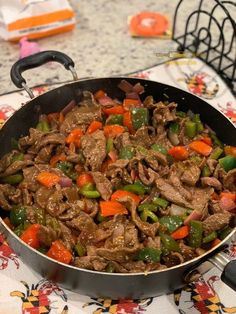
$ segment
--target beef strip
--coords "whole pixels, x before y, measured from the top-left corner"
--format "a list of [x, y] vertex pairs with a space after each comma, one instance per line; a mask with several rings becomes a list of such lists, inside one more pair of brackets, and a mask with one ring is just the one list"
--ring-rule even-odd
[[158, 178], [155, 182], [158, 190], [163, 197], [169, 201], [173, 203], [181, 206], [188, 207], [195, 209], [200, 212], [204, 216], [206, 216], [207, 212], [207, 206], [213, 192], [213, 189], [211, 188], [184, 187], [182, 187], [192, 195], [192, 197], [188, 199], [182, 194], [183, 190], [182, 189], [180, 190], [178, 184], [176, 187], [173, 183], [173, 179], [171, 183], [168, 179]]
[[90, 101], [88, 100], [85, 105], [75, 106], [70, 112], [65, 115], [65, 118], [60, 127], [60, 132], [66, 134], [64, 133], [68, 133], [74, 129], [79, 127], [85, 130], [93, 120], [101, 120], [101, 107], [93, 104], [92, 99]]
[[203, 187], [210, 186], [216, 189], [216, 190], [220, 190], [222, 189], [222, 185], [220, 181], [217, 179], [213, 177], [204, 177], [202, 178], [201, 179], [201, 184]]
[[230, 190], [231, 191], [236, 191], [236, 168], [231, 170], [226, 174], [226, 175], [223, 180], [224, 187]]
[[0, 173], [4, 172], [6, 168], [8, 168], [12, 162], [12, 158], [15, 154], [16, 153], [20, 153], [17, 151], [13, 150], [13, 151], [4, 155], [0, 160]]
[[75, 240], [70, 229], [63, 223], [60, 221], [59, 220], [59, 224], [61, 231], [61, 237], [62, 241], [66, 247], [67, 249], [72, 250], [75, 244]]
[[206, 235], [209, 234], [214, 231], [217, 231], [223, 228], [228, 225], [232, 216], [232, 214], [228, 212], [224, 211], [226, 212], [218, 213], [214, 214], [206, 218], [203, 222], [203, 228], [204, 232]]
[[149, 126], [142, 126], [142, 127], [138, 129], [134, 135], [130, 137], [131, 139], [132, 145], [137, 146], [142, 146], [148, 148], [153, 144], [154, 144], [155, 138], [155, 130], [153, 127]]
[[179, 244], [180, 250], [181, 250], [181, 254], [184, 260], [184, 262], [188, 261], [196, 257], [197, 255], [194, 249], [188, 246], [183, 243], [183, 240], [181, 240]]
[[33, 153], [38, 154], [41, 149], [51, 144], [56, 145], [63, 145], [65, 142], [65, 137], [63, 134], [56, 132], [53, 132], [49, 133], [45, 133], [45, 134], [41, 139], [40, 141], [37, 140], [33, 146], [31, 146], [28, 150], [29, 153]]
[[12, 205], [11, 203], [17, 204], [21, 203], [22, 198], [21, 195], [21, 190], [14, 187], [8, 184], [0, 184], [0, 207], [5, 210], [10, 210], [12, 209]]
[[22, 201], [23, 205], [32, 205], [33, 203], [33, 198], [31, 192], [24, 188], [20, 191], [22, 191]]
[[176, 252], [172, 252], [168, 255], [163, 257], [164, 262], [165, 260], [165, 265], [168, 267], [172, 267], [180, 264], [184, 262], [184, 258], [183, 257], [180, 253]]
[[158, 222], [150, 224], [151, 223], [144, 222], [141, 220], [137, 213], [136, 209], [136, 205], [134, 201], [129, 197], [123, 197], [118, 200], [118, 201], [125, 204], [128, 209], [129, 209], [131, 216], [131, 218], [134, 223], [138, 228], [140, 230], [146, 235], [151, 237], [155, 237], [156, 233], [159, 228], [159, 224]]
[[217, 160], [211, 159], [207, 159], [206, 163], [209, 168], [211, 174], [213, 174], [216, 167], [218, 163]]
[[184, 170], [181, 176], [181, 181], [185, 183], [190, 186], [195, 186], [200, 177], [201, 171], [198, 166], [194, 163], [190, 161], [184, 161], [183, 164], [185, 169]]
[[56, 145], [50, 144], [48, 145], [47, 145], [40, 150], [35, 158], [35, 162], [38, 163], [49, 163], [49, 162], [51, 158], [52, 153], [55, 146]]
[[77, 217], [82, 209], [83, 211], [85, 206], [84, 201], [78, 200], [71, 203], [70, 202], [68, 209], [63, 212], [63, 213], [58, 216], [58, 219], [62, 221], [69, 221]]
[[76, 257], [74, 260], [73, 265], [79, 268], [87, 269], [91, 270], [104, 271], [108, 263], [108, 261], [101, 257], [97, 256], [84, 256], [80, 257]]
[[19, 142], [19, 147], [23, 150], [30, 146], [31, 146], [35, 144], [37, 145], [37, 143], [41, 141], [45, 134], [41, 131], [37, 129], [34, 128], [30, 128], [29, 131], [29, 135], [26, 136], [19, 139], [18, 144]]
[[27, 221], [28, 219], [30, 223], [33, 224], [37, 223], [37, 219], [35, 209], [33, 206], [24, 206], [26, 210]]
[[29, 160], [24, 160], [22, 161], [16, 161], [11, 164], [10, 165], [10, 166], [6, 168], [4, 172], [0, 174], [0, 177], [5, 177], [10, 175], [15, 174], [25, 168], [25, 167], [33, 165], [33, 162]]
[[150, 168], [147, 169], [140, 161], [138, 164], [138, 175], [140, 179], [145, 185], [150, 186], [155, 180], [155, 179], [159, 177], [159, 175], [154, 171]]
[[112, 185], [109, 180], [105, 177], [105, 175], [100, 172], [91, 172], [91, 174], [95, 183], [97, 191], [101, 194], [102, 199], [106, 200], [110, 199], [112, 192]]
[[171, 121], [177, 120], [176, 119], [176, 114], [175, 116], [176, 110], [176, 106], [178, 106], [174, 103], [173, 102], [167, 105], [161, 102], [160, 101], [157, 105], [156, 109], [153, 112], [153, 120], [158, 124], [162, 124], [164, 125]]
[[217, 200], [210, 200], [209, 203], [209, 210], [210, 214], [212, 214], [221, 213], [222, 211], [221, 206], [220, 208], [219, 201]]
[[35, 194], [34, 195], [34, 202], [40, 206], [42, 208], [46, 208], [46, 205], [47, 207], [49, 197], [50, 197], [54, 190], [46, 188], [47, 187], [41, 186], [40, 186], [37, 190]]
[[127, 147], [131, 146], [131, 142], [129, 133], [127, 132], [123, 132], [125, 133], [122, 133], [116, 136], [115, 140], [114, 138], [114, 143], [115, 147], [117, 150], [121, 150], [121, 148], [126, 147]]
[[104, 160], [106, 156], [106, 140], [103, 132], [99, 130], [89, 135], [85, 135], [81, 137], [81, 146], [83, 154], [86, 160], [86, 164], [85, 165], [89, 167], [93, 171], [100, 171], [102, 163]]
[[96, 200], [90, 199], [86, 199], [86, 197], [83, 201], [85, 208], [85, 212], [88, 213], [91, 218], [93, 218], [97, 215], [98, 211], [98, 202]]
[[57, 240], [58, 235], [57, 234], [52, 228], [41, 225], [40, 226], [38, 233], [38, 238], [41, 245], [45, 247], [50, 247], [53, 241]]

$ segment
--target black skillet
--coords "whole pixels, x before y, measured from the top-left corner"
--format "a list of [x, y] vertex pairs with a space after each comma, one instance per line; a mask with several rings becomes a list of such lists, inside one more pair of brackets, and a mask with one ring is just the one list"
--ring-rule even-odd
[[[0, 131], [0, 158], [11, 150], [11, 138], [17, 139], [27, 134], [30, 127], [35, 127], [41, 114], [60, 111], [74, 98], [78, 102], [81, 98], [81, 92], [87, 90], [94, 92], [101, 89], [113, 98], [123, 98], [123, 92], [117, 86], [121, 79], [125, 79], [132, 84], [139, 82], [145, 87], [145, 92], [142, 96], [143, 100], [147, 95], [153, 95], [155, 100], [172, 101], [178, 103], [179, 109], [186, 111], [190, 109], [196, 113], [200, 113], [202, 120], [215, 130], [220, 139], [227, 144], [236, 146], [236, 130], [232, 122], [219, 111], [201, 99], [191, 94], [177, 88], [156, 82], [126, 77], [116, 77], [81, 80], [67, 84], [34, 98], [21, 74], [24, 71], [41, 65], [51, 61], [56, 61], [64, 65], [67, 70], [71, 70], [75, 80], [74, 62], [63, 53], [55, 51], [45, 51], [15, 62], [11, 70], [11, 77], [14, 84], [20, 88], [24, 87], [33, 99], [27, 103], [12, 116], [4, 125]], [[19, 239], [6, 225], [0, 217], [0, 232], [4, 233], [11, 246], [24, 262], [44, 277], [54, 280], [66, 288], [93, 297], [108, 297], [113, 299], [126, 298], [145, 298], [168, 293], [185, 284], [186, 275], [194, 268], [209, 260], [223, 270], [221, 279], [236, 291], [236, 261], [229, 261], [226, 255], [217, 252], [234, 236], [235, 230], [219, 245], [201, 256], [177, 266], [168, 269], [146, 273], [120, 274], [113, 274], [82, 269], [66, 265], [53, 260], [31, 248]], [[1, 211], [1, 217], [7, 214]]]

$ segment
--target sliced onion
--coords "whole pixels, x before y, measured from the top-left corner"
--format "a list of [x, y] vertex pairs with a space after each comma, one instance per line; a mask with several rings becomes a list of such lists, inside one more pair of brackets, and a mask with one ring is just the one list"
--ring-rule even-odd
[[168, 137], [170, 141], [172, 144], [172, 145], [177, 146], [180, 142], [177, 134], [175, 133], [170, 130], [168, 130]]
[[72, 183], [72, 180], [69, 178], [65, 177], [61, 177], [59, 183], [61, 186], [62, 187], [71, 187]]
[[114, 163], [118, 158], [117, 154], [114, 150], [110, 152], [109, 151], [108, 155]]
[[193, 210], [193, 211], [184, 221], [184, 225], [187, 225], [191, 222], [189, 221], [196, 220], [201, 220], [202, 216], [202, 214], [195, 210]]
[[126, 93], [126, 98], [131, 99], [139, 100], [141, 104], [141, 101], [138, 94], [135, 92], [129, 92], [131, 93]]
[[236, 203], [231, 199], [227, 197], [222, 197], [219, 202], [219, 205], [222, 210], [231, 212], [232, 210], [233, 212], [236, 208]]
[[101, 106], [107, 106], [114, 105], [114, 101], [109, 97], [107, 96], [105, 96], [98, 99], [98, 100]]
[[119, 88], [126, 93], [132, 92], [133, 90], [133, 85], [128, 82], [129, 81], [123, 80], [118, 84], [118, 86]]
[[136, 83], [133, 88], [133, 91], [139, 94], [142, 94], [144, 92], [144, 88], [140, 83]]
[[64, 107], [61, 111], [61, 112], [64, 116], [73, 109], [76, 105], [76, 104], [75, 100], [71, 100], [73, 101], [69, 102], [69, 104]]
[[173, 215], [184, 216], [187, 210], [186, 208], [180, 206], [175, 204], [171, 204], [170, 209], [170, 215]]
[[132, 181], [136, 181], [135, 180], [137, 176], [136, 171], [133, 169], [132, 168], [130, 174]]

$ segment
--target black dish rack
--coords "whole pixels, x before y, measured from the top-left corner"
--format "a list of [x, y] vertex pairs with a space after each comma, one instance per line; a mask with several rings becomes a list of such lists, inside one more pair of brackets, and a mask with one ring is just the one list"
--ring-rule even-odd
[[[173, 40], [178, 43], [178, 51], [184, 54], [186, 51], [199, 58], [214, 69], [224, 80], [235, 96], [236, 94], [236, 11], [236, 0], [232, 1], [222, 0], [196, 0], [192, 1], [184, 0], [180, 0], [175, 11], [173, 26]], [[183, 23], [186, 25], [183, 32]], [[179, 25], [181, 21], [181, 28]]]

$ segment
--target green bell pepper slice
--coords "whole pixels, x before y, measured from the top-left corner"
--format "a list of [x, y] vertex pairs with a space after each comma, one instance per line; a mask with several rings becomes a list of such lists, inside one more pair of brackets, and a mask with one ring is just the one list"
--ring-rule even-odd
[[156, 143], [157, 144], [153, 144], [151, 147], [152, 150], [159, 152], [165, 155], [167, 155], [167, 149], [161, 145]]
[[44, 225], [46, 224], [46, 220], [45, 213], [44, 209], [40, 208], [34, 208], [35, 216], [36, 220], [38, 224]]
[[176, 111], [176, 116], [183, 118], [187, 117], [186, 116], [186, 113], [182, 111]]
[[160, 233], [161, 242], [163, 246], [164, 250], [168, 251], [165, 253], [173, 251], [176, 252], [180, 252], [180, 248], [177, 242], [169, 235], [162, 233]]
[[136, 256], [136, 260], [140, 260], [146, 262], [153, 262], [155, 263], [160, 262], [161, 254], [161, 250], [159, 249], [149, 247], [145, 247], [138, 252]]
[[143, 203], [145, 204], [142, 204], [138, 206], [138, 211], [140, 211], [140, 212], [146, 209], [146, 210], [150, 211], [155, 212], [158, 210], [158, 206], [154, 204], [147, 203]]
[[13, 156], [11, 160], [11, 163], [14, 163], [16, 161], [23, 161], [24, 159], [24, 154], [22, 153], [18, 153], [14, 155]]
[[189, 222], [190, 230], [188, 238], [188, 243], [190, 247], [196, 248], [201, 247], [202, 241], [203, 227], [202, 222], [193, 220]]
[[132, 184], [129, 184], [124, 186], [123, 189], [123, 190], [134, 193], [139, 195], [143, 195], [145, 194], [145, 190], [144, 187], [143, 187], [140, 185], [136, 183]]
[[208, 166], [204, 166], [201, 172], [201, 176], [204, 177], [209, 177], [211, 173], [211, 172]]
[[39, 131], [45, 132], [45, 133], [50, 131], [50, 127], [47, 121], [46, 120], [42, 120], [44, 121], [41, 121], [37, 124], [36, 129], [41, 130]]
[[219, 147], [216, 147], [212, 152], [209, 157], [209, 159], [213, 159], [216, 160], [222, 155], [223, 151], [223, 149]]
[[99, 198], [101, 196], [99, 192], [96, 190], [91, 190], [93, 191], [89, 190], [84, 190], [84, 189], [80, 191], [81, 194], [87, 198], [96, 199], [94, 198]]
[[25, 221], [19, 225], [14, 229], [14, 233], [19, 237], [21, 236], [24, 231], [25, 230], [31, 225], [29, 221], [25, 220], [27, 221]]
[[205, 244], [210, 242], [217, 238], [217, 233], [218, 232], [214, 231], [212, 232], [206, 236], [202, 239], [202, 243]]
[[189, 137], [190, 138], [194, 138], [196, 136], [197, 132], [197, 124], [194, 122], [190, 121], [186, 121], [185, 124], [185, 135]]
[[119, 154], [119, 159], [125, 159], [129, 160], [133, 158], [134, 156], [134, 148], [130, 146], [126, 146], [128, 147], [122, 147]]
[[73, 169], [73, 164], [71, 162], [65, 161], [59, 161], [58, 163], [57, 161], [56, 168], [60, 170], [67, 176], [73, 180], [75, 180], [76, 179], [78, 175]]
[[106, 147], [106, 152], [107, 154], [111, 152], [113, 149], [114, 148], [113, 139], [109, 137], [107, 140]]
[[230, 227], [228, 226], [223, 229], [219, 231], [218, 230], [219, 239], [222, 240], [226, 238], [232, 231], [233, 229]]
[[123, 125], [123, 115], [121, 114], [113, 114], [115, 115], [110, 115], [109, 118], [108, 124], [112, 124]]
[[180, 216], [174, 215], [176, 216], [164, 216], [159, 219], [160, 224], [165, 225], [163, 226], [167, 227], [168, 231], [171, 233], [178, 229], [183, 224], [183, 220]]
[[142, 210], [142, 211], [140, 215], [141, 220], [145, 222], [147, 222], [148, 218], [150, 218], [152, 222], [158, 222], [158, 217], [151, 211], [147, 209], [146, 209]]
[[213, 141], [214, 145], [219, 147], [223, 149], [224, 147], [223, 143], [222, 143], [214, 133], [211, 133], [210, 136]]
[[142, 183], [143, 182], [139, 180], [135, 180], [134, 184], [142, 187], [144, 190], [145, 191], [144, 194], [149, 193], [151, 192], [152, 188], [151, 186], [148, 186]]
[[23, 223], [27, 218], [26, 211], [25, 207], [21, 206], [15, 206], [17, 207], [13, 207], [10, 212], [10, 221], [12, 225], [17, 226]]
[[149, 124], [149, 112], [147, 108], [133, 108], [131, 109], [132, 119], [132, 124], [135, 130], [139, 129], [141, 127]]
[[179, 133], [180, 126], [179, 125], [177, 122], [171, 122], [169, 126], [169, 130], [174, 133]]
[[202, 123], [200, 118], [200, 114], [195, 114], [192, 120], [196, 123], [197, 131], [199, 133], [203, 131], [204, 129], [204, 127]]
[[153, 204], [157, 205], [165, 209], [169, 204], [170, 203], [166, 200], [162, 198], [158, 197], [154, 197], [152, 203], [153, 201]]
[[115, 267], [113, 263], [109, 262], [106, 267], [105, 270], [107, 273], [114, 273], [115, 271]]
[[79, 256], [81, 257], [86, 255], [86, 247], [84, 246], [79, 242], [74, 246], [74, 249], [78, 255]]
[[18, 184], [23, 180], [23, 175], [21, 173], [17, 173], [17, 174], [10, 175], [2, 178], [1, 177], [0, 182], [9, 184], [13, 185]]
[[228, 155], [220, 159], [219, 160], [219, 164], [223, 167], [226, 172], [227, 172], [235, 168], [236, 168], [236, 158], [234, 156]]

